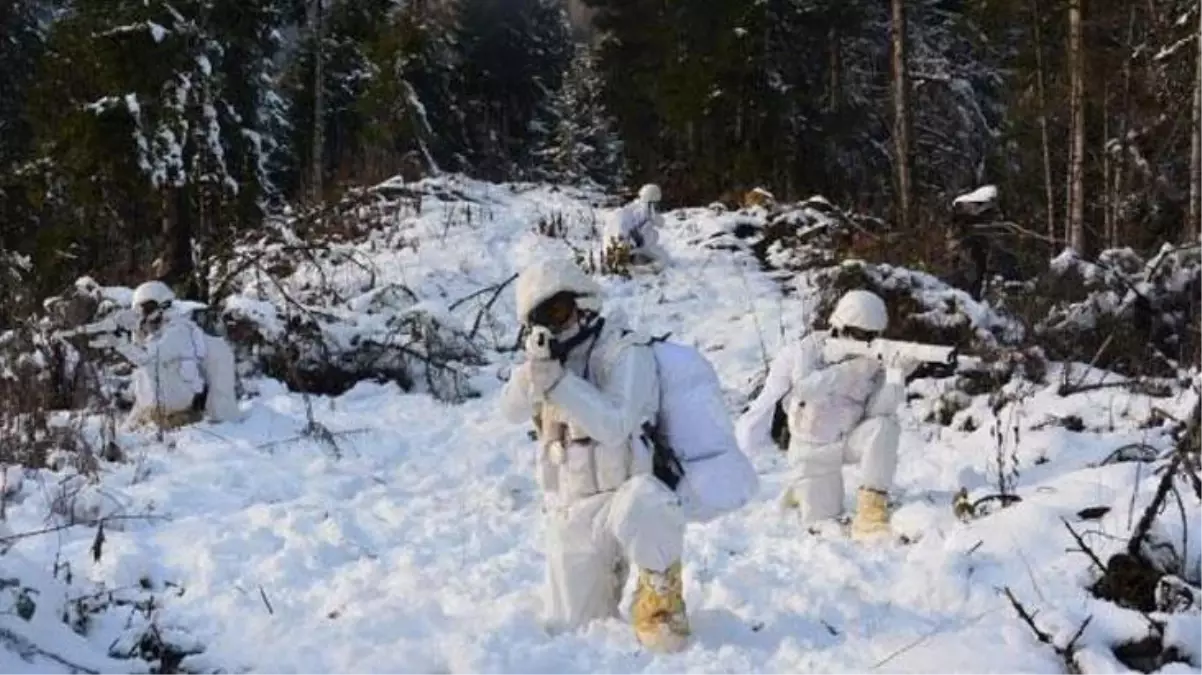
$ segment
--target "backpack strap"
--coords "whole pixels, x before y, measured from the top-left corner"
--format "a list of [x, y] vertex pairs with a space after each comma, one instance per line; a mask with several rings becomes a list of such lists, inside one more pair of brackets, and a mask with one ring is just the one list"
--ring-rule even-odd
[[652, 463], [653, 475], [671, 489], [675, 490], [685, 474], [685, 470], [675, 451], [661, 438], [655, 425], [650, 422], [645, 422], [642, 427], [642, 436], [644, 440], [652, 449]]
[[[659, 336], [652, 335], [648, 337], [645, 343], [641, 342], [634, 344], [644, 344], [648, 346], [658, 343], [666, 342], [672, 334], [670, 331]], [[637, 333], [636, 331], [626, 328], [622, 329], [622, 337], [628, 337]]]
[[[677, 454], [661, 435], [657, 424], [651, 420], [642, 424], [642, 437], [644, 441], [652, 450], [652, 474], [668, 487], [675, 491], [685, 475], [685, 469]], [[646, 341], [633, 342], [651, 348], [654, 344], [665, 342], [672, 333], [668, 332], [660, 336], [649, 336]], [[623, 337], [634, 335], [635, 331], [623, 329]]]

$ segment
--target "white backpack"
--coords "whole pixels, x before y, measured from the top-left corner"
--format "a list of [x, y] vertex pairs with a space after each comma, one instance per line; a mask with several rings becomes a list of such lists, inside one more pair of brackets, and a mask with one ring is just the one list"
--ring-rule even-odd
[[207, 390], [205, 405], [205, 416], [211, 420], [219, 422], [237, 421], [241, 416], [236, 393], [236, 369], [234, 353], [224, 338], [200, 331], [204, 336], [204, 357], [202, 361], [202, 374], [206, 382]]
[[[660, 406], [653, 441], [656, 447], [656, 474], [681, 496], [687, 519], [693, 522], [705, 522], [743, 507], [752, 499], [758, 490], [758, 476], [753, 465], [738, 447], [731, 419], [724, 400], [719, 378], [709, 362], [696, 348], [658, 338], [651, 342], [657, 365], [660, 390]], [[680, 468], [664, 475], [665, 462]]]

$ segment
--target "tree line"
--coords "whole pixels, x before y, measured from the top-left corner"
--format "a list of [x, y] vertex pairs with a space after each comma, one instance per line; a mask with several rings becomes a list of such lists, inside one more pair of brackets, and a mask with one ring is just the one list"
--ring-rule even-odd
[[344, 188], [400, 174], [410, 178], [454, 170], [493, 180], [588, 182], [613, 190], [651, 180], [662, 183], [669, 202], [694, 204], [762, 185], [784, 200], [819, 194], [846, 206], [886, 217], [902, 232], [940, 223], [951, 196], [985, 182], [999, 185], [1006, 217], [1047, 241], [1087, 253], [1119, 244], [1140, 248], [1197, 237], [1202, 206], [1202, 117], [1197, 0], [755, 0], [584, 0], [589, 25], [572, 24], [560, 0], [7, 0], [0, 13], [0, 251], [24, 280], [28, 298], [42, 297], [83, 272], [126, 281], [154, 273], [198, 297], [208, 292], [195, 270], [277, 209], [335, 198]]
[[8, 0], [0, 10], [0, 134], [0, 248], [27, 258], [35, 296], [54, 291], [80, 273], [132, 280], [153, 273], [194, 296], [207, 292], [196, 261], [220, 255], [238, 232], [253, 232], [265, 215], [287, 205], [312, 204], [337, 196], [347, 186], [379, 180], [398, 173], [412, 177], [445, 171], [463, 171], [492, 180], [588, 181], [610, 189], [626, 181], [621, 145], [601, 98], [602, 88], [591, 50], [575, 40], [561, 0], [473, 0], [460, 2], [369, 0]]

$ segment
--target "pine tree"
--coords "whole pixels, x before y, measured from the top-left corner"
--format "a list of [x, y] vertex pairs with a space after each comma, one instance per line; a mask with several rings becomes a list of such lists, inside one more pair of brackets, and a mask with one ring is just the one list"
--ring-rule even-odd
[[221, 45], [220, 67], [224, 97], [229, 105], [219, 110], [225, 126], [236, 131], [223, 135], [228, 163], [241, 182], [238, 195], [240, 223], [255, 223], [264, 211], [282, 198], [276, 180], [277, 167], [286, 151], [287, 112], [285, 103], [276, 90], [279, 74], [276, 60], [283, 46], [281, 32], [287, 19], [283, 0], [214, 0], [208, 19], [208, 33], [216, 35]]
[[[62, 218], [39, 231], [38, 246], [46, 253], [72, 246], [82, 270], [122, 269], [127, 274], [145, 275], [147, 259], [158, 255], [158, 274], [187, 296], [205, 294], [203, 275], [193, 274], [196, 255], [207, 256], [230, 237], [230, 229], [257, 223], [262, 214], [262, 199], [272, 191], [265, 171], [269, 133], [259, 128], [270, 83], [264, 70], [271, 57], [275, 13], [266, 0], [237, 5], [242, 36], [219, 24], [235, 6], [216, 0], [76, 0], [69, 13], [55, 25], [29, 106], [45, 184], [56, 207], [76, 217]], [[259, 56], [242, 62], [235, 55], [250, 53]]]
[[671, 145], [665, 139], [663, 109], [660, 92], [679, 85], [674, 72], [668, 69], [673, 40], [668, 18], [662, 4], [637, 0], [583, 0], [593, 12], [593, 25], [596, 31], [597, 65], [604, 84], [606, 106], [615, 118], [619, 134], [625, 145], [627, 162], [636, 181], [654, 179], [663, 182], [663, 170], [676, 161], [687, 167], [687, 159], [676, 160]]
[[44, 211], [38, 203], [41, 192], [36, 191], [24, 174], [31, 171], [32, 147], [30, 129], [23, 104], [34, 82], [34, 77], [45, 46], [45, 28], [42, 16], [52, 9], [52, 4], [43, 0], [11, 0], [0, 5], [0, 133], [0, 223], [5, 224], [0, 230], [0, 290], [5, 300], [0, 307], [0, 327], [9, 327], [14, 320], [33, 307], [33, 303], [42, 297], [41, 289], [31, 284], [30, 272], [19, 253], [44, 222]]
[[29, 144], [29, 131], [21, 105], [29, 88], [44, 46], [44, 32], [38, 11], [48, 4], [37, 0], [12, 0], [0, 6], [0, 35], [4, 36], [0, 41], [0, 73], [0, 171], [7, 171], [13, 163], [22, 161], [27, 155]]
[[399, 172], [411, 178], [447, 169], [458, 170], [467, 169], [463, 154], [466, 143], [463, 136], [464, 118], [454, 99], [454, 85], [461, 58], [451, 38], [456, 34], [457, 14], [455, 4], [445, 3], [409, 3], [394, 14], [388, 27], [368, 49], [374, 69], [370, 83], [356, 107], [365, 120], [360, 140], [367, 175], [374, 181]]
[[[307, 0], [298, 30], [302, 37], [285, 75], [283, 97], [287, 101], [290, 155], [291, 160], [280, 178], [291, 196], [322, 197], [311, 193], [312, 183], [319, 179], [322, 184], [343, 182], [355, 179], [362, 165], [361, 148], [358, 144], [366, 124], [357, 106], [370, 86], [378, 67], [368, 52], [389, 24], [393, 2], [389, 0], [364, 0], [360, 2], [314, 2]], [[320, 151], [318, 174], [314, 174], [314, 151]], [[321, 88], [314, 88], [319, 63]], [[319, 31], [321, 36], [319, 53], [314, 38]], [[315, 120], [316, 108], [320, 108], [320, 120]]]
[[45, 31], [38, 12], [49, 4], [33, 0], [14, 0], [0, 6], [0, 54], [0, 157], [0, 218], [7, 225], [0, 234], [0, 248], [13, 248], [36, 228], [37, 219], [36, 208], [27, 200], [20, 176], [21, 169], [31, 158], [31, 135], [23, 104], [34, 82], [34, 76], [45, 45]]
[[538, 134], [538, 123], [552, 94], [559, 88], [559, 80], [570, 57], [570, 37], [566, 11], [559, 0], [463, 0], [461, 6], [462, 88], [457, 91], [468, 123], [468, 161], [478, 175], [495, 180], [532, 177], [526, 169], [533, 161]]
[[539, 164], [543, 173], [540, 177], [567, 183], [590, 183], [608, 190], [616, 190], [626, 182], [626, 172], [622, 143], [616, 134], [614, 121], [605, 108], [603, 87], [592, 52], [586, 45], [578, 45], [563, 77], [560, 88], [554, 95], [542, 128], [543, 137], [538, 153]]

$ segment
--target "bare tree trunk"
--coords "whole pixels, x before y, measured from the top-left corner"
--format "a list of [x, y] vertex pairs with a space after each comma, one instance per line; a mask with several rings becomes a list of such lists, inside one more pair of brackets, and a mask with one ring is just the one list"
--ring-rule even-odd
[[309, 25], [312, 32], [314, 49], [313, 90], [313, 122], [310, 173], [310, 198], [315, 202], [322, 198], [324, 165], [323, 157], [324, 139], [324, 82], [323, 15], [322, 0], [311, 0], [309, 7]]
[[898, 223], [902, 231], [909, 231], [913, 214], [911, 174], [911, 119], [909, 107], [909, 80], [907, 71], [906, 30], [904, 0], [891, 0], [891, 62], [893, 93], [894, 119], [895, 178], [897, 193]]
[[1110, 91], [1108, 82], [1103, 82], [1102, 117], [1103, 122], [1102, 141], [1102, 188], [1103, 236], [1106, 247], [1112, 248], [1116, 246], [1116, 236], [1112, 208], [1117, 199], [1116, 195], [1111, 189], [1111, 181], [1113, 172], [1111, 155], [1109, 151], [1110, 128]]
[[1122, 115], [1119, 121], [1118, 141], [1111, 188], [1113, 200], [1111, 207], [1115, 241], [1111, 244], [1116, 247], [1121, 239], [1123, 197], [1125, 193], [1128, 157], [1129, 153], [1127, 147], [1132, 105], [1132, 76], [1135, 46], [1136, 5], [1132, 4], [1130, 8], [1127, 36], [1127, 53], [1124, 60], [1123, 71], [1123, 88]]
[[841, 107], [842, 85], [841, 40], [838, 26], [832, 25], [828, 33], [828, 41], [830, 50], [829, 65], [829, 79], [828, 112], [837, 110]]
[[1198, 52], [1196, 56], [1197, 65], [1194, 86], [1193, 109], [1191, 139], [1191, 175], [1189, 212], [1184, 241], [1190, 242], [1199, 240], [1202, 235], [1202, 12], [1200, 12], [1199, 21]]
[[190, 199], [191, 185], [185, 184], [167, 188], [164, 195], [165, 215], [163, 222], [163, 231], [162, 252], [156, 263], [155, 276], [168, 285], [181, 297], [193, 297], [189, 282], [193, 272], [192, 247], [193, 226]]
[[1045, 84], [1041, 32], [1041, 15], [1038, 0], [1031, 0], [1033, 34], [1036, 62], [1036, 83], [1039, 112], [1038, 119], [1040, 128], [1046, 205], [1046, 226], [1049, 239], [1056, 240], [1055, 202], [1047, 112], [1047, 101]]
[[1084, 55], [1082, 47], [1081, 0], [1069, 0], [1069, 46], [1071, 133], [1068, 188], [1067, 233], [1070, 248], [1079, 254], [1085, 253], [1084, 205], [1084, 178], [1083, 174], [1085, 129], [1084, 110]]

